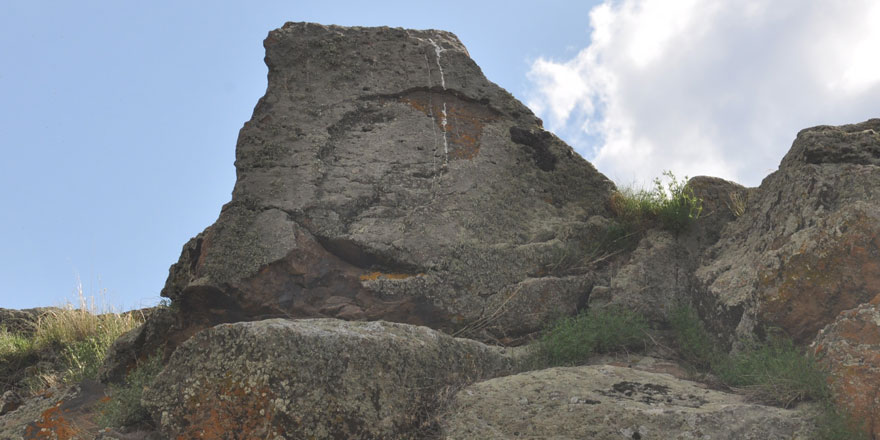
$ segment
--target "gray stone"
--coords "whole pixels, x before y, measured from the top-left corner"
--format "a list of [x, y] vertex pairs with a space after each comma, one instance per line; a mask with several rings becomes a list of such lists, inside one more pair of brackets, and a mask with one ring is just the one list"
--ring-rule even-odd
[[18, 408], [22, 403], [22, 399], [18, 394], [11, 390], [10, 390], [3, 393], [0, 397], [0, 416], [1, 416]]
[[471, 340], [456, 339], [428, 328], [380, 321], [352, 322], [330, 319], [272, 320], [220, 325], [199, 333], [178, 347], [163, 371], [145, 393], [143, 402], [168, 438], [232, 438], [245, 432], [247, 438], [299, 438], [392, 439], [423, 438], [435, 429], [433, 412], [452, 391], [473, 381], [511, 372], [512, 362], [502, 351]]
[[[404, 322], [510, 344], [553, 318], [574, 313], [585, 301], [594, 280], [591, 274], [553, 271], [563, 255], [586, 255], [598, 233], [589, 217], [607, 215], [605, 203], [614, 185], [559, 139], [542, 129], [540, 120], [507, 92], [486, 79], [455, 35], [443, 31], [325, 26], [306, 23], [288, 23], [265, 38], [268, 90], [239, 134], [236, 155], [237, 180], [231, 198], [216, 223], [185, 245], [179, 262], [173, 266], [162, 295], [180, 304], [183, 322], [200, 325], [275, 317], [317, 317]], [[528, 304], [528, 317], [520, 316], [517, 303]]]
[[693, 382], [677, 379], [673, 376], [608, 365], [594, 365], [581, 367], [549, 369], [518, 374], [480, 382], [464, 388], [456, 394], [442, 421], [442, 439], [476, 439], [542, 438], [559, 440], [576, 439], [626, 439], [659, 440], [685, 439], [776, 440], [809, 439], [813, 428], [811, 420], [815, 409], [806, 406], [799, 410], [790, 410], [748, 403], [740, 396], [712, 390]]
[[742, 215], [725, 227], [718, 242], [705, 253], [703, 263], [696, 272], [699, 289], [705, 299], [703, 309], [717, 333], [741, 339], [759, 336], [769, 326], [780, 329], [800, 343], [809, 343], [820, 329], [831, 322], [840, 312], [868, 301], [880, 291], [880, 165], [880, 118], [862, 123], [837, 127], [825, 126], [802, 130], [777, 171], [765, 178], [760, 187], [749, 191], [747, 205]]
[[10, 332], [25, 335], [29, 335], [33, 334], [41, 317], [58, 309], [51, 307], [39, 307], [41, 308], [24, 309], [20, 310], [16, 309], [8, 309], [0, 308], [0, 328], [4, 328]]

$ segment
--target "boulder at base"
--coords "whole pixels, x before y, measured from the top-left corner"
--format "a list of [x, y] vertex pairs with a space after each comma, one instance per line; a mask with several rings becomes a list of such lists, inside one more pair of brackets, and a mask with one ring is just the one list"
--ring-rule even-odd
[[831, 382], [838, 404], [848, 409], [854, 420], [864, 423], [863, 427], [875, 438], [880, 437], [880, 296], [874, 298], [871, 302], [841, 313], [834, 322], [821, 330], [812, 347], [819, 362], [831, 372]]
[[812, 341], [819, 329], [832, 322], [840, 312], [870, 301], [880, 290], [880, 118], [861, 123], [836, 127], [823, 126], [802, 130], [777, 171], [765, 178], [760, 187], [747, 193], [742, 215], [723, 230], [721, 240], [707, 252], [705, 264], [697, 270], [696, 275], [708, 296], [709, 320], [720, 334], [749, 338], [769, 327], [780, 329], [799, 343], [806, 344]]
[[474, 384], [458, 392], [442, 422], [443, 438], [450, 440], [467, 439], [530, 439], [543, 438], [559, 440], [603, 439], [676, 440], [680, 439], [757, 440], [808, 440], [812, 429], [809, 413], [745, 403], [742, 396], [710, 390], [697, 383], [681, 380], [669, 375], [607, 365], [547, 369], [498, 378]]
[[178, 347], [165, 368], [145, 394], [143, 401], [167, 438], [194, 439], [271, 438], [362, 439], [420, 439], [437, 430], [433, 412], [452, 391], [474, 381], [511, 372], [511, 361], [500, 350], [469, 340], [453, 338], [425, 327], [383, 322], [351, 322], [332, 319], [312, 319], [294, 320], [272, 319], [261, 321], [220, 325], [200, 332]]
[[589, 217], [607, 214], [605, 203], [614, 185], [558, 138], [542, 129], [541, 121], [507, 92], [485, 78], [457, 37], [445, 31], [325, 26], [308, 23], [288, 23], [265, 38], [268, 88], [239, 134], [236, 152], [237, 179], [232, 196], [216, 223], [187, 243], [161, 294], [180, 305], [184, 322], [209, 324], [276, 317], [326, 317], [403, 322], [509, 342], [560, 315], [572, 314], [585, 304], [593, 282], [589, 275], [573, 275], [558, 263], [587, 254], [599, 228]]

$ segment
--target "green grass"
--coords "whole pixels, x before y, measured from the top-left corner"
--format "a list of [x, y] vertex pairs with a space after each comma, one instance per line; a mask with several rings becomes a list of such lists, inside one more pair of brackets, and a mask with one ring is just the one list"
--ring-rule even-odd
[[726, 386], [745, 395], [752, 401], [789, 408], [800, 402], [810, 401], [819, 403], [821, 410], [817, 422], [818, 431], [815, 436], [819, 440], [846, 440], [868, 439], [867, 434], [856, 428], [860, 425], [834, 403], [827, 379], [827, 373], [820, 368], [812, 357], [806, 354], [788, 338], [772, 336], [763, 341], [752, 342], [737, 354], [729, 355], [719, 347], [706, 330], [696, 311], [689, 306], [681, 305], [673, 311], [670, 322], [682, 359], [695, 370], [713, 374]]
[[134, 313], [114, 314], [96, 306], [94, 300], [87, 301], [80, 289], [78, 306], [69, 303], [40, 317], [32, 335], [20, 335], [5, 330], [0, 331], [0, 384], [5, 389], [23, 389], [35, 393], [52, 386], [75, 383], [85, 379], [96, 379], [101, 364], [108, 348], [121, 334], [141, 324], [142, 317]]
[[146, 409], [140, 404], [144, 388], [150, 385], [162, 368], [162, 356], [158, 353], [150, 357], [131, 371], [126, 378], [124, 383], [118, 386], [110, 385], [110, 399], [100, 407], [101, 415], [98, 422], [101, 427], [112, 427], [131, 426], [149, 420], [150, 416]]
[[686, 185], [687, 177], [679, 181], [671, 171], [664, 171], [663, 176], [668, 180], [665, 184], [661, 178], [654, 178], [654, 187], [650, 189], [638, 189], [634, 187], [625, 187], [612, 194], [611, 203], [611, 209], [620, 225], [629, 231], [644, 231], [653, 227], [658, 226], [677, 234], [686, 230], [700, 215], [702, 211], [702, 200], [694, 195], [693, 190]]
[[826, 376], [815, 363], [812, 357], [808, 356], [789, 339], [780, 337], [772, 337], [765, 341], [752, 343], [742, 351], [734, 355], [720, 358], [713, 367], [715, 373], [727, 386], [741, 391], [750, 396], [752, 400], [784, 407], [792, 407], [796, 402], [809, 401], [822, 401], [830, 399], [830, 392], [826, 383]]
[[9, 356], [20, 356], [29, 353], [34, 352], [36, 347], [34, 340], [25, 336], [15, 333], [10, 332], [5, 328], [0, 328], [0, 358], [5, 358]]
[[689, 367], [697, 371], [709, 371], [722, 354], [714, 341], [709, 335], [697, 313], [691, 306], [678, 306], [670, 313], [670, 324], [675, 336], [679, 354]]
[[648, 324], [643, 317], [634, 312], [618, 308], [604, 308], [602, 309], [591, 309], [576, 316], [560, 319], [547, 329], [538, 343], [532, 362], [541, 366], [557, 366], [582, 364], [595, 354], [643, 348], [647, 337]]

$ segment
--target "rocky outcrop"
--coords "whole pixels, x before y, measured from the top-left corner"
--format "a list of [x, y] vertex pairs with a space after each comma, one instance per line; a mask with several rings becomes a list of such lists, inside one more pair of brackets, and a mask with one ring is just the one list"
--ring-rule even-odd
[[554, 317], [570, 314], [584, 304], [593, 282], [589, 275], [561, 275], [551, 270], [563, 254], [587, 251], [596, 233], [588, 218], [605, 213], [605, 203], [613, 184], [559, 139], [542, 129], [540, 119], [505, 91], [486, 79], [458, 39], [448, 32], [377, 28], [349, 28], [290, 22], [265, 38], [268, 89], [240, 133], [236, 151], [237, 178], [232, 198], [215, 223], [185, 245], [179, 262], [173, 266], [162, 295], [179, 303], [186, 322], [228, 322], [273, 317], [318, 317], [405, 322], [510, 343]]
[[29, 335], [33, 333], [40, 318], [44, 315], [58, 309], [50, 307], [39, 307], [41, 308], [23, 309], [21, 310], [0, 308], [0, 328], [6, 329], [9, 332], [24, 335]]
[[765, 327], [779, 328], [800, 343], [809, 343], [820, 329], [831, 322], [841, 312], [868, 301], [880, 291], [880, 156], [880, 118], [861, 123], [836, 127], [822, 126], [801, 131], [777, 171], [765, 178], [760, 187], [749, 191], [747, 205], [741, 216], [727, 226], [717, 244], [707, 252], [705, 264], [695, 272], [701, 287], [707, 296], [709, 321], [716, 325], [719, 333], [740, 338], [759, 336]]
[[747, 403], [739, 396], [708, 389], [699, 384], [678, 379], [673, 376], [608, 365], [547, 369], [498, 378], [471, 385], [458, 392], [442, 422], [442, 437], [448, 439], [509, 439], [513, 438], [594, 439], [630, 439], [653, 440], [705, 438], [737, 440], [808, 439], [813, 429], [809, 411], [796, 411]]
[[856, 421], [863, 423], [865, 430], [871, 434], [873, 439], [880, 436], [880, 296], [876, 296], [871, 302], [841, 313], [834, 322], [822, 329], [811, 347], [820, 363], [831, 372], [833, 390], [838, 404], [847, 409]]
[[93, 439], [98, 435], [99, 429], [97, 424], [100, 416], [99, 404], [104, 395], [104, 387], [96, 382], [87, 380], [73, 386], [54, 387], [32, 396], [22, 399], [14, 410], [0, 415], [0, 439], [23, 440], [55, 439], [60, 440]]
[[618, 267], [613, 268], [608, 285], [598, 285], [593, 288], [588, 302], [591, 307], [614, 305], [637, 311], [643, 315], [656, 327], [665, 325], [671, 310], [680, 304], [699, 302], [694, 294], [697, 283], [693, 273], [701, 264], [705, 250], [718, 241], [725, 225], [736, 219], [735, 209], [730, 202], [748, 191], [741, 185], [714, 177], [698, 176], [689, 180], [687, 185], [701, 201], [702, 213], [690, 227], [678, 234], [663, 230], [653, 229], [645, 232], [632, 252], [628, 253]]
[[220, 325], [197, 334], [178, 348], [163, 371], [145, 394], [143, 400], [167, 437], [179, 439], [214, 438], [235, 438], [236, 433], [246, 432], [249, 438], [388, 439], [425, 438], [435, 427], [432, 413], [452, 390], [477, 380], [511, 372], [512, 363], [501, 351], [471, 340], [457, 339], [424, 327], [378, 321], [370, 322], [349, 322], [332, 319], [312, 319], [294, 320], [273, 319], [262, 321]]

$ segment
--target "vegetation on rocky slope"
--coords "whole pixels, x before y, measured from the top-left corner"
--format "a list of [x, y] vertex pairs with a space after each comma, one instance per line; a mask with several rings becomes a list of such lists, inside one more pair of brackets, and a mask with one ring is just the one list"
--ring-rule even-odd
[[611, 203], [611, 209], [620, 225], [630, 231], [642, 231], [658, 226], [677, 234], [686, 230], [694, 220], [698, 219], [702, 211], [702, 200], [694, 195], [693, 190], [687, 186], [687, 177], [679, 181], [671, 171], [666, 171], [662, 174], [667, 180], [665, 184], [661, 178], [655, 178], [653, 189], [639, 189], [633, 186], [622, 188], [612, 194]]
[[821, 440], [867, 439], [867, 435], [859, 428], [859, 423], [834, 404], [825, 371], [820, 368], [812, 357], [794, 344], [792, 340], [783, 336], [772, 334], [762, 341], [752, 341], [744, 344], [744, 348], [733, 354], [723, 351], [706, 330], [696, 311], [688, 305], [680, 305], [674, 310], [670, 322], [681, 358], [700, 375], [713, 375], [725, 386], [736, 392], [744, 394], [753, 401], [788, 408], [800, 402], [810, 401], [818, 403], [821, 409], [817, 422], [817, 438]]
[[93, 300], [87, 301], [80, 291], [78, 305], [68, 304], [60, 308], [49, 310], [34, 322], [32, 332], [18, 332], [0, 328], [0, 384], [4, 391], [11, 390], [26, 394], [36, 393], [52, 386], [77, 383], [85, 379], [96, 379], [98, 371], [108, 348], [121, 334], [139, 325], [143, 320], [143, 316], [136, 312], [118, 314], [99, 308]]

